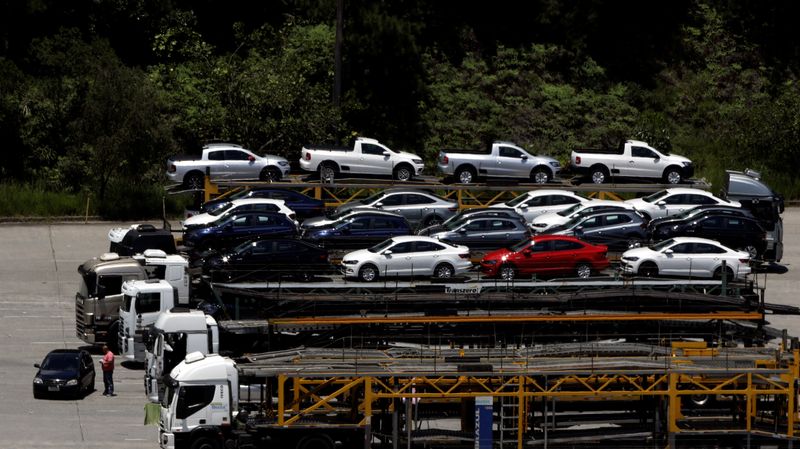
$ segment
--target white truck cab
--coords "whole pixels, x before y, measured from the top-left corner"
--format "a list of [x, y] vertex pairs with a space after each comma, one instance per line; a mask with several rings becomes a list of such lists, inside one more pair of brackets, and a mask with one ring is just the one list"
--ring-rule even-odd
[[125, 359], [140, 362], [145, 362], [145, 352], [143, 336], [144, 329], [154, 324], [160, 314], [176, 306], [180, 295], [178, 288], [165, 280], [141, 280], [123, 282], [122, 289], [123, 300], [119, 310], [120, 325], [119, 340], [119, 350]]

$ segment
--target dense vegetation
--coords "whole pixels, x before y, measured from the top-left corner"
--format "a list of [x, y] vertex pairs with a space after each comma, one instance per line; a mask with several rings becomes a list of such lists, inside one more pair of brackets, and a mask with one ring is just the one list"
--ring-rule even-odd
[[775, 188], [790, 197], [800, 197], [800, 178], [796, 177], [800, 131], [800, 35], [793, 30], [800, 4], [786, 1], [732, 2], [721, 0], [681, 0], [652, 2], [599, 0], [467, 3], [449, 0], [343, 0], [342, 88], [340, 105], [333, 100], [336, 0], [291, 0], [263, 2], [236, 0], [7, 0], [3, 5], [0, 32], [0, 175], [5, 182], [85, 198], [90, 191], [101, 214], [120, 217], [160, 213], [160, 201], [142, 209], [118, 209], [131, 192], [158, 199], [164, 180], [164, 161], [169, 154], [195, 152], [209, 139], [235, 141], [260, 152], [270, 152], [296, 160], [303, 142], [342, 142], [357, 134], [375, 137], [393, 147], [424, 154], [430, 164], [441, 146], [478, 146], [497, 138], [512, 140], [527, 148], [566, 160], [572, 147], [614, 144], [620, 139], [636, 137], [694, 159], [699, 173], [719, 187], [723, 169], [758, 168]]

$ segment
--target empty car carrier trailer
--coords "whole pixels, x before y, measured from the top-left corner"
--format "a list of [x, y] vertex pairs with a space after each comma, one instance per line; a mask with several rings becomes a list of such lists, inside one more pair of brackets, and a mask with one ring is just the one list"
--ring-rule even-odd
[[667, 346], [609, 342], [557, 344], [515, 349], [452, 349], [395, 347], [372, 349], [303, 348], [255, 355], [235, 361], [216, 355], [191, 354], [173, 370], [161, 410], [160, 442], [162, 447], [347, 448], [467, 447], [484, 448], [564, 447], [792, 447], [800, 442], [796, 437], [798, 359], [796, 343], [779, 349], [751, 348], [707, 348], [703, 343], [677, 343]]

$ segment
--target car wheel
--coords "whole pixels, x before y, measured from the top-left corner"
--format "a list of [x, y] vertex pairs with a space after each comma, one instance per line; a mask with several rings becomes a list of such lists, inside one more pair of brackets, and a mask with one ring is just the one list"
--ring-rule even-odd
[[658, 267], [654, 263], [650, 262], [646, 262], [641, 265], [638, 270], [638, 275], [645, 277], [654, 277], [658, 276]]
[[503, 280], [509, 281], [514, 279], [517, 275], [517, 271], [514, 266], [509, 264], [504, 264], [506, 265], [501, 266], [499, 272], [499, 277]]
[[455, 176], [459, 183], [468, 184], [474, 182], [476, 177], [475, 170], [471, 167], [460, 167], [457, 172]]
[[274, 167], [265, 167], [261, 172], [259, 178], [261, 181], [274, 182], [278, 182], [281, 178], [281, 174], [279, 170]]
[[430, 215], [432, 216], [427, 217], [424, 222], [424, 226], [427, 227], [437, 225], [439, 225], [443, 223], [443, 219], [440, 217], [436, 215]]
[[578, 263], [576, 266], [575, 270], [578, 277], [584, 279], [588, 278], [591, 276], [592, 270], [591, 265], [590, 265], [586, 263]]
[[[732, 280], [734, 279], [734, 275], [733, 270], [729, 267], [725, 267], [725, 272], [726, 280]], [[713, 275], [713, 279], [722, 279], [723, 271], [722, 272], [723, 267], [719, 267], [714, 271]]]
[[455, 274], [455, 270], [450, 264], [446, 263], [442, 263], [437, 266], [434, 270], [434, 277], [440, 279], [452, 278]]
[[758, 255], [758, 251], [756, 247], [753, 245], [747, 245], [742, 248], [739, 249], [742, 251], [747, 252], [751, 260], [752, 259], [756, 259]]
[[359, 279], [365, 282], [371, 282], [376, 280], [378, 276], [378, 269], [373, 265], [364, 265], [359, 271]]
[[608, 182], [608, 172], [606, 168], [598, 165], [591, 168], [590, 177], [592, 183], [597, 184], [602, 184]]
[[191, 449], [219, 449], [220, 446], [218, 441], [208, 437], [201, 437], [194, 440], [191, 445]]
[[199, 173], [190, 173], [185, 177], [184, 182], [186, 188], [190, 190], [202, 190], [204, 187], [204, 176]]
[[533, 170], [530, 177], [532, 182], [538, 184], [545, 184], [549, 182], [551, 178], [549, 171], [542, 167], [540, 167]]
[[412, 180], [413, 174], [412, 169], [405, 165], [403, 165], [395, 169], [394, 174], [394, 178], [399, 181], [404, 182]]
[[330, 183], [334, 182], [336, 175], [336, 168], [327, 164], [325, 164], [319, 167], [319, 174], [321, 181], [325, 182]]
[[683, 180], [681, 172], [675, 168], [668, 168], [664, 175], [664, 181], [669, 184], [680, 184]]

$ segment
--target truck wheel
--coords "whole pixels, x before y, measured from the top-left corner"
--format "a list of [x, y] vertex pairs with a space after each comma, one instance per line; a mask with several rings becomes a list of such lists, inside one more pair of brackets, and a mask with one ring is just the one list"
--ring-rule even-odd
[[194, 440], [191, 445], [191, 449], [220, 449], [220, 445], [219, 445], [218, 441], [208, 437], [201, 437]]
[[413, 177], [413, 171], [408, 165], [402, 165], [394, 169], [394, 178], [399, 181], [403, 182], [410, 181]]
[[443, 279], [452, 278], [455, 274], [455, 270], [449, 263], [443, 263], [439, 265], [434, 269], [434, 277], [438, 279]]
[[332, 165], [328, 164], [320, 165], [319, 172], [320, 179], [321, 181], [330, 183], [334, 182], [337, 172], [336, 168]]
[[371, 265], [366, 265], [362, 267], [359, 271], [358, 276], [362, 281], [366, 282], [370, 282], [375, 281], [378, 277], [378, 270], [376, 266], [369, 264]]
[[187, 189], [192, 190], [202, 190], [204, 187], [204, 176], [197, 172], [193, 172], [186, 175], [184, 179], [184, 184]]
[[668, 167], [665, 171], [663, 176], [664, 182], [670, 184], [678, 184], [682, 182], [683, 178], [681, 172], [678, 168], [674, 167]]
[[609, 176], [608, 171], [605, 167], [601, 165], [591, 167], [590, 176], [592, 183], [598, 184], [602, 184], [607, 182]]
[[260, 181], [275, 182], [280, 181], [281, 177], [281, 172], [277, 168], [273, 167], [265, 167], [261, 172], [259, 177]]
[[301, 438], [298, 442], [295, 447], [297, 449], [334, 449], [335, 446], [333, 442], [330, 437], [323, 435], [312, 435]]
[[549, 170], [543, 167], [536, 167], [531, 173], [530, 177], [532, 182], [538, 184], [546, 184], [551, 180], [551, 176]]
[[474, 169], [469, 166], [464, 167], [460, 167], [455, 174], [455, 178], [457, 179], [459, 183], [468, 184], [474, 182], [476, 178], [476, 174]]

